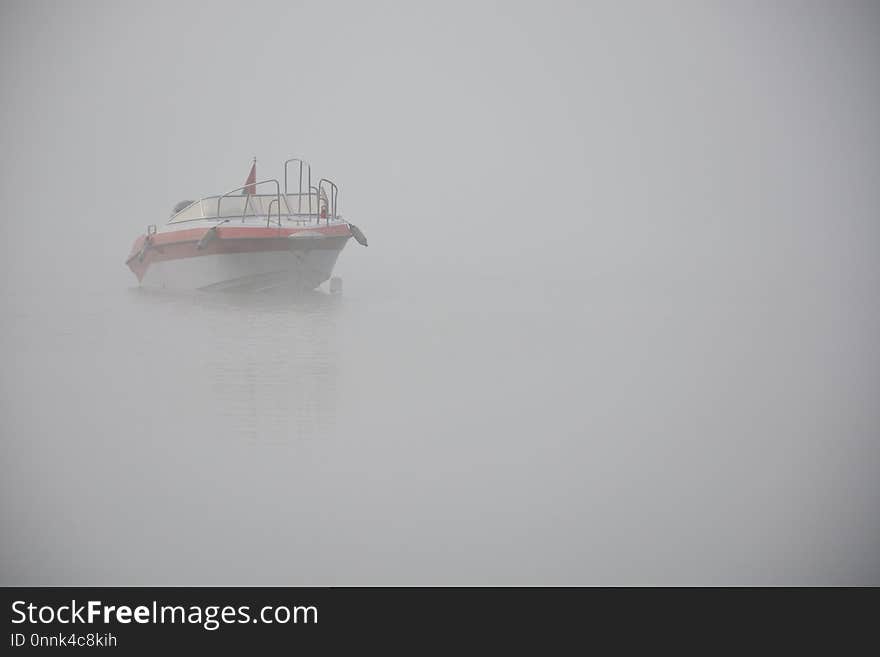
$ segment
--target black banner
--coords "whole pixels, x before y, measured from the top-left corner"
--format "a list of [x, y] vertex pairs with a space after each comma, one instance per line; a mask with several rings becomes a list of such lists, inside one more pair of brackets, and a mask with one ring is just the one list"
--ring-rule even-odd
[[[440, 646], [453, 650], [480, 643], [488, 647], [538, 645], [594, 644], [600, 637], [620, 647], [647, 641], [678, 642], [711, 633], [716, 641], [728, 642], [741, 635], [763, 630], [804, 639], [804, 632], [824, 627], [854, 592], [841, 590], [821, 595], [809, 590], [697, 589], [693, 590], [548, 588], [3, 588], [6, 646], [12, 653], [44, 648], [71, 648], [128, 653], [166, 650], [231, 651], [349, 647], [396, 647], [419, 652]], [[857, 614], [848, 617], [856, 625]]]

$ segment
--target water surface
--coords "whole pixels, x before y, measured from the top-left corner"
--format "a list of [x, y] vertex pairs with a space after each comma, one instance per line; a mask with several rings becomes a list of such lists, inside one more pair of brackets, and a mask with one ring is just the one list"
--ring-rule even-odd
[[319, 291], [295, 297], [145, 291], [134, 286], [48, 287], [9, 294], [3, 391], [7, 475], [3, 484], [8, 583], [83, 584], [265, 584], [855, 582], [858, 564], [869, 562], [876, 485], [872, 480], [873, 369], [863, 359], [865, 337], [830, 313], [818, 320], [815, 306], [780, 287], [708, 289], [682, 280], [536, 280], [504, 275], [437, 278], [420, 272], [397, 278], [348, 276], [342, 297]]

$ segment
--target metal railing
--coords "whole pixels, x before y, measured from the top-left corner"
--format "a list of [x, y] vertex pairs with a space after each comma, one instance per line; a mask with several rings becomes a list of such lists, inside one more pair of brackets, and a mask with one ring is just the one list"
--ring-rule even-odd
[[[216, 218], [222, 217], [220, 212], [222, 200], [238, 192], [255, 188], [259, 185], [273, 182], [276, 187], [276, 199], [278, 203], [280, 218], [280, 200], [281, 196], [280, 187], [280, 182], [276, 179], [265, 179], [239, 187], [229, 191], [218, 197], [217, 202], [217, 209]], [[242, 216], [242, 221], [247, 213], [247, 208], [251, 201], [252, 194], [248, 193], [246, 198], [244, 210]]]
[[[321, 178], [316, 186], [312, 184], [311, 167], [307, 161], [299, 158], [290, 158], [284, 162], [284, 192], [279, 180], [275, 178], [261, 180], [232, 189], [219, 196], [204, 197], [191, 203], [176, 213], [169, 219], [167, 223], [185, 223], [197, 221], [214, 220], [225, 222], [232, 218], [222, 214], [223, 199], [244, 196], [245, 200], [240, 217], [243, 223], [247, 217], [262, 217], [264, 207], [268, 227], [271, 223], [274, 203], [278, 227], [282, 226], [282, 213], [286, 216], [288, 221], [320, 224], [323, 218], [329, 226], [330, 221], [339, 221], [338, 208], [338, 186], [331, 179]], [[254, 204], [254, 199], [264, 199], [267, 195], [263, 194], [239, 193], [270, 183], [275, 184], [275, 191], [267, 207], [262, 200], [257, 208]], [[289, 163], [295, 163], [299, 165], [297, 190], [295, 194], [289, 191]], [[200, 216], [183, 219], [174, 219], [197, 205]], [[209, 216], [206, 204], [216, 199], [216, 214]], [[282, 211], [281, 202], [283, 198], [286, 212]], [[293, 201], [290, 196], [296, 196], [295, 209]], [[302, 200], [305, 195], [307, 203]]]
[[[272, 203], [276, 204], [277, 209], [277, 213], [278, 223], [279, 229], [282, 225], [281, 223], [281, 219], [280, 204], [279, 199], [276, 198], [271, 200], [268, 206], [267, 211], [267, 220], [266, 227], [268, 228], [270, 224], [271, 219]], [[244, 216], [241, 220], [244, 221]]]
[[331, 194], [328, 198], [328, 202], [329, 206], [327, 216], [327, 225], [332, 217], [334, 221], [337, 219], [337, 208], [336, 208], [338, 192], [338, 186], [330, 179], [323, 178], [319, 181], [318, 188], [318, 193], [319, 205], [320, 203], [321, 193], [323, 190], [323, 186], [325, 183], [331, 188]]
[[[311, 165], [299, 158], [290, 158], [284, 162], [284, 192], [286, 197], [288, 194], [288, 164], [291, 162], [299, 162], [299, 168], [298, 201], [298, 214], [302, 214], [302, 194], [303, 172], [303, 167], [307, 166], [307, 189], [312, 190], [311, 179]], [[308, 215], [311, 217], [312, 213], [312, 206], [311, 193], [308, 193], [309, 209]]]

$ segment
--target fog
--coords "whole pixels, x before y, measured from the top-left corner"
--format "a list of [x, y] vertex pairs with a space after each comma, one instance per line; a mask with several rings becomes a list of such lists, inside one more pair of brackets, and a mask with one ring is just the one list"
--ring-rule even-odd
[[[0, 0], [2, 319], [0, 323], [0, 585], [683, 584], [880, 584], [880, 8], [873, 2], [343, 3], [31, 2]], [[299, 156], [340, 184], [340, 211], [367, 234], [368, 249], [349, 241], [336, 266], [345, 293], [296, 296], [149, 292], [123, 264], [134, 239], [181, 200], [217, 194], [242, 184], [255, 156], [260, 177], [280, 177], [283, 159]]]

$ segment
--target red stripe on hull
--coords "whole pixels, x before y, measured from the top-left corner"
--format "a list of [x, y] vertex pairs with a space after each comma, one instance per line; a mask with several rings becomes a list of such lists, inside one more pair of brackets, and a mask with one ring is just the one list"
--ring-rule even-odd
[[[126, 263], [140, 282], [151, 263], [162, 261], [221, 254], [266, 252], [271, 251], [284, 251], [298, 248], [309, 249], [342, 249], [351, 233], [347, 223], [328, 226], [300, 228], [268, 227], [247, 227], [223, 226], [215, 229], [215, 235], [198, 247], [211, 228], [196, 228], [151, 235], [145, 249], [146, 235], [141, 235], [135, 242]], [[301, 243], [288, 237], [299, 233], [305, 233], [316, 236], [303, 238]]]

